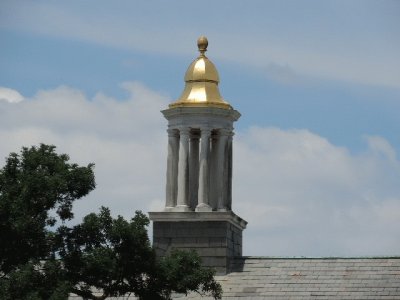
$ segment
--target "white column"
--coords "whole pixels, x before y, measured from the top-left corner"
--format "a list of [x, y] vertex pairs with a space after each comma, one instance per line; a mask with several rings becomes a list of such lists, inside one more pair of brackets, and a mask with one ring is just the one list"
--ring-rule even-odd
[[177, 211], [189, 211], [189, 192], [188, 194], [189, 188], [189, 128], [180, 129], [180, 140], [179, 151], [178, 174], [178, 178], [177, 201], [177, 205], [175, 209]]
[[226, 205], [228, 210], [232, 210], [232, 169], [233, 149], [233, 132], [229, 132], [231, 133], [228, 136], [227, 155], [228, 155], [226, 164], [227, 166], [227, 181], [226, 200]]
[[218, 139], [217, 135], [213, 134], [211, 135], [210, 144], [210, 157], [209, 162], [210, 160], [209, 169], [209, 204], [212, 208], [214, 210], [218, 209], [217, 208], [217, 186], [218, 168], [217, 163], [218, 143]]
[[167, 176], [166, 185], [166, 205], [165, 210], [170, 210], [176, 206], [177, 196], [177, 186], [178, 164], [179, 137], [177, 130], [172, 129], [168, 129], [168, 150], [167, 165], [167, 169], [166, 178]]
[[189, 163], [189, 197], [190, 201], [189, 205], [192, 211], [194, 210], [197, 204], [198, 200], [199, 173], [199, 136], [197, 132], [195, 133], [192, 132], [190, 136], [190, 140]]
[[208, 128], [201, 128], [201, 145], [199, 167], [199, 183], [198, 200], [198, 204], [195, 211], [213, 211], [209, 204], [209, 166], [210, 146], [210, 142], [211, 130]]
[[227, 211], [226, 194], [227, 196], [226, 190], [228, 187], [226, 186], [227, 180], [226, 180], [228, 175], [227, 172], [226, 162], [227, 156], [227, 151], [228, 131], [224, 130], [219, 130], [217, 138], [218, 138], [217, 143], [217, 166], [216, 179], [215, 177], [216, 182], [216, 186], [217, 206], [218, 211]]

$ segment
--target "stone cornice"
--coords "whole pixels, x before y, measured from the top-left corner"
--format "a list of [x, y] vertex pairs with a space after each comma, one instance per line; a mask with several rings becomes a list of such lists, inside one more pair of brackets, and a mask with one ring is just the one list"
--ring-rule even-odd
[[178, 222], [203, 221], [227, 221], [241, 229], [245, 229], [248, 221], [246, 221], [235, 214], [234, 212], [230, 211], [222, 212], [224, 211], [200, 212], [182, 212], [164, 211], [162, 212], [149, 212], [150, 220], [160, 222], [166, 221], [171, 222]]
[[199, 115], [224, 117], [229, 119], [233, 121], [237, 121], [241, 115], [237, 110], [231, 109], [225, 109], [213, 107], [174, 107], [176, 108], [171, 108], [161, 111], [166, 119], [168, 120], [172, 118], [184, 115], [194, 115], [199, 116]]

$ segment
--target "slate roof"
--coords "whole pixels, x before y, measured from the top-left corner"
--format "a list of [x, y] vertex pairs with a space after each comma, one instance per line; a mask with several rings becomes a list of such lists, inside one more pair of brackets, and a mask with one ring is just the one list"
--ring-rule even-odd
[[[393, 300], [400, 299], [400, 257], [345, 258], [282, 258], [260, 257], [244, 257], [233, 260], [233, 272], [223, 276], [215, 276], [221, 284], [223, 289], [223, 299], [232, 300], [288, 299], [293, 300], [318, 299], [342, 299], [370, 299], [379, 300], [388, 299]], [[194, 293], [187, 296], [183, 295], [174, 295], [173, 299], [195, 299], [210, 300], [210, 297], [202, 297]], [[133, 297], [119, 297], [110, 299], [136, 299]], [[70, 296], [71, 300], [81, 298]]]
[[[343, 299], [400, 299], [400, 257], [354, 258], [279, 258], [257, 257], [244, 257], [234, 260], [233, 272], [227, 275], [217, 277], [223, 288], [223, 299], [234, 299], [238, 300], [251, 299]], [[193, 294], [186, 297], [176, 295], [176, 299], [212, 299]]]

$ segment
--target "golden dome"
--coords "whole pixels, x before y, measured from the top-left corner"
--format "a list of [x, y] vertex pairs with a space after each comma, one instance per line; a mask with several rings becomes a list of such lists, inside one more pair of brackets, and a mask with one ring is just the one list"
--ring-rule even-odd
[[205, 36], [201, 36], [197, 41], [198, 47], [200, 53], [199, 57], [194, 60], [188, 68], [185, 75], [185, 87], [183, 92], [179, 99], [168, 106], [171, 107], [181, 107], [185, 106], [208, 107], [210, 106], [228, 109], [232, 109], [231, 105], [223, 100], [219, 92], [218, 84], [219, 82], [219, 77], [217, 69], [211, 61], [205, 56], [205, 52], [207, 51], [208, 41]]

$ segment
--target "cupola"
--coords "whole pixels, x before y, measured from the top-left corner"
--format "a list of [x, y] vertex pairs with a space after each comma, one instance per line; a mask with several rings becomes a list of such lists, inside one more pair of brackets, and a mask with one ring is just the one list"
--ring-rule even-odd
[[219, 77], [218, 72], [214, 64], [206, 57], [205, 52], [207, 51], [208, 41], [205, 36], [201, 36], [197, 41], [198, 48], [200, 55], [191, 63], [186, 72], [184, 77], [185, 83], [185, 87], [179, 99], [169, 105], [170, 108], [177, 107], [217, 107], [227, 109], [232, 109], [229, 103], [224, 100], [220, 94], [218, 85], [219, 83]]
[[219, 76], [214, 64], [205, 55], [208, 44], [207, 38], [201, 36], [197, 42], [200, 53], [199, 57], [191, 63], [185, 74], [185, 88], [180, 98], [162, 112], [168, 123], [168, 149], [166, 175], [166, 199], [163, 211], [149, 213], [150, 218], [153, 222], [153, 245], [158, 256], [165, 256], [174, 248], [185, 250], [196, 250], [201, 258], [204, 266], [215, 268], [219, 274], [225, 274], [230, 271], [231, 263], [234, 257], [240, 257], [242, 253], [242, 232], [246, 227], [247, 222], [235, 214], [232, 210], [232, 185], [233, 123], [239, 119], [240, 115], [231, 105], [222, 99], [218, 88]]

